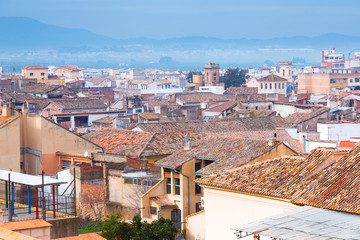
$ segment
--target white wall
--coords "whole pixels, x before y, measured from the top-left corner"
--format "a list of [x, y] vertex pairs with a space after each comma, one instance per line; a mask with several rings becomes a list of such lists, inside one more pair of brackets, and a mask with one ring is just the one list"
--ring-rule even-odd
[[318, 141], [320, 142], [316, 141], [306, 141], [305, 145], [306, 149], [305, 150], [306, 152], [310, 152], [315, 149], [319, 147], [337, 148], [335, 147], [337, 147], [337, 143], [335, 142], [328, 142]]
[[337, 141], [348, 140], [352, 137], [359, 137], [360, 135], [360, 123], [335, 123], [331, 124], [325, 123], [318, 123], [317, 126], [317, 130], [320, 134], [320, 140], [330, 140]]
[[311, 109], [309, 108], [299, 108], [293, 105], [288, 104], [274, 103], [272, 109], [272, 110], [277, 112], [280, 116], [284, 118], [294, 113], [300, 112], [301, 113], [310, 113], [311, 111]]
[[[237, 239], [232, 229], [251, 222], [284, 212], [297, 207], [297, 206], [288, 202], [248, 195], [232, 192], [204, 188], [205, 230], [205, 240], [232, 239]], [[252, 237], [243, 239], [253, 239]]]

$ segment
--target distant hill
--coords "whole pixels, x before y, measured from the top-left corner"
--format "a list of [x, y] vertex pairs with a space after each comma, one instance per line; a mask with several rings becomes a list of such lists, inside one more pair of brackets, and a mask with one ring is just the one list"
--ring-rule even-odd
[[116, 44], [117, 40], [112, 39], [108, 37], [98, 35], [85, 30], [65, 28], [52, 25], [45, 24], [30, 18], [20, 17], [0, 17], [0, 27], [1, 31], [0, 44], [0, 49], [15, 49], [19, 50], [23, 49], [30, 50], [36, 50], [67, 47], [96, 47]]
[[351, 50], [355, 48], [360, 48], [360, 37], [335, 34], [327, 34], [315, 37], [308, 37], [300, 36], [265, 39], [248, 39], [244, 38], [240, 39], [225, 40], [220, 38], [191, 36], [187, 37], [158, 40], [145, 38], [125, 39], [116, 39], [96, 34], [86, 30], [66, 28], [45, 24], [30, 18], [20, 17], [0, 17], [0, 26], [1, 32], [0, 45], [0, 49], [5, 50], [42, 50], [55, 49], [65, 51], [97, 50], [106, 48], [111, 50], [124, 52], [139, 51], [145, 49], [162, 50], [193, 50], [216, 49], [228, 50], [235, 49], [284, 48], [309, 48], [314, 49], [337, 48]]

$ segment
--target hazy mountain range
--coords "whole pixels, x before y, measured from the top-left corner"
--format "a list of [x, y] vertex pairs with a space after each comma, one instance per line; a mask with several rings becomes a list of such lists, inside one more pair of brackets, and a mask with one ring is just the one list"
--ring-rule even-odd
[[[96, 34], [86, 30], [66, 28], [42, 23], [31, 18], [15, 17], [0, 17], [0, 27], [1, 31], [0, 44], [0, 63], [13, 54], [14, 59], [21, 57], [25, 61], [33, 59], [35, 61], [46, 61], [47, 57], [46, 52], [41, 54], [29, 54], [29, 52], [48, 51], [49, 59], [60, 61], [70, 61], [74, 59], [78, 61], [87, 60], [102, 61], [116, 63], [140, 62], [144, 63], [158, 63], [160, 58], [167, 55], [174, 59], [173, 64], [177, 62], [199, 62], [216, 61], [222, 63], [260, 63], [268, 59], [275, 62], [281, 60], [290, 60], [294, 57], [303, 57], [309, 62], [319, 61], [320, 49], [336, 48], [336, 52], [341, 52], [346, 54], [354, 49], [360, 48], [360, 37], [335, 34], [327, 34], [314, 37], [299, 36], [265, 39], [224, 39], [220, 38], [191, 36], [182, 38], [158, 39], [141, 38], [131, 39], [116, 39]], [[114, 26], [114, 31], [122, 31]], [[231, 31], [241, 31], [241, 29], [232, 29]]]

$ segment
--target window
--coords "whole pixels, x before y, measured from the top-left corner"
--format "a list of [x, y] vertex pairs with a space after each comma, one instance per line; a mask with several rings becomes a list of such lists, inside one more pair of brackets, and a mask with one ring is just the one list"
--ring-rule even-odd
[[213, 75], [215, 78], [217, 74], [215, 73]]
[[355, 82], [359, 82], [359, 78], [355, 78]]
[[272, 83], [269, 83], [269, 89], [272, 89]]
[[196, 162], [195, 165], [195, 172], [201, 169], [201, 162]]
[[28, 74], [31, 76], [33, 76], [33, 73]]
[[135, 177], [134, 181], [134, 185], [141, 185], [141, 179], [136, 179]]
[[261, 89], [263, 89], [263, 83], [261, 83], [260, 86]]
[[144, 179], [142, 183], [144, 186], [151, 186], [151, 180], [148, 180]]
[[334, 79], [330, 79], [330, 83], [335, 83], [335, 80]]
[[45, 74], [46, 73], [41, 73], [41, 76], [44, 76]]
[[285, 87], [285, 84], [283, 82], [282, 84], [282, 89], [286, 88]]
[[[195, 183], [195, 194], [201, 194], [202, 190], [201, 186]], [[195, 176], [195, 179], [200, 178], [199, 176]]]
[[267, 89], [267, 83], [265, 83], [265, 89]]
[[171, 187], [172, 189], [171, 184], [171, 178], [166, 178], [166, 192], [167, 194], [171, 194]]
[[353, 79], [350, 79], [350, 83], [354, 82], [353, 81]]
[[127, 184], [133, 184], [133, 178], [124, 178], [124, 183]]
[[278, 88], [277, 87], [277, 83], [274, 83], [274, 89]]
[[258, 110], [258, 106], [256, 106], [255, 109]]
[[196, 212], [198, 212], [202, 210], [201, 207], [201, 202], [197, 202], [196, 204], [195, 202], [195, 206]]
[[166, 168], [164, 168], [164, 172], [166, 172], [170, 173], [172, 171], [170, 169]]
[[175, 178], [175, 195], [180, 195], [180, 179], [179, 178]]
[[268, 110], [271, 110], [271, 105], [268, 105]]
[[283, 68], [283, 76], [285, 76], [285, 70]]
[[155, 207], [150, 207], [150, 214], [155, 215], [157, 214], [157, 208]]

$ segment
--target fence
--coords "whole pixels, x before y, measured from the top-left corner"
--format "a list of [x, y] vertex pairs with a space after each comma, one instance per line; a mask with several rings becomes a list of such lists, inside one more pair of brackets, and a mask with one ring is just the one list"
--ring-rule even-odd
[[4, 211], [3, 216], [3, 222], [28, 220], [37, 219], [49, 219], [72, 216], [76, 216], [75, 202], [74, 195], [60, 195], [56, 193], [56, 187], [51, 188], [53, 191], [41, 193], [41, 188], [36, 188], [34, 189], [15, 184], [11, 184], [10, 191], [8, 191], [7, 184], [1, 183], [0, 186], [0, 209]]

